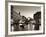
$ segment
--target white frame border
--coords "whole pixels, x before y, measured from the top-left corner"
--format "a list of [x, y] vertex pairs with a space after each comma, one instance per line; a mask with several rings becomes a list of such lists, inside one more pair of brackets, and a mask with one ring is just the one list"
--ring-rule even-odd
[[[8, 35], [12, 35], [23, 34], [30, 34], [39, 33], [43, 33], [43, 5], [41, 4], [31, 4], [19, 3], [13, 3], [9, 2], [8, 5]], [[41, 30], [37, 31], [25, 31], [13, 32], [10, 31], [11, 27], [10, 29], [10, 23], [11, 25], [10, 20], [11, 20], [10, 17], [11, 19], [10, 15], [11, 16], [10, 12], [11, 12], [10, 8], [11, 10], [11, 5], [15, 5], [24, 6], [41, 6], [41, 13], [42, 11], [41, 15], [41, 19], [42, 17], [41, 22]]]

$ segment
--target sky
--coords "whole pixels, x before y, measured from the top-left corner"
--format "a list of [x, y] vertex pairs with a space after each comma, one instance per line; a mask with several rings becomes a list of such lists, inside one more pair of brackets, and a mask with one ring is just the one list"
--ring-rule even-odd
[[41, 11], [41, 7], [39, 6], [14, 6], [13, 10], [17, 12], [18, 14], [20, 11], [20, 15], [24, 16], [28, 18], [29, 17], [33, 18], [33, 16], [37, 11]]

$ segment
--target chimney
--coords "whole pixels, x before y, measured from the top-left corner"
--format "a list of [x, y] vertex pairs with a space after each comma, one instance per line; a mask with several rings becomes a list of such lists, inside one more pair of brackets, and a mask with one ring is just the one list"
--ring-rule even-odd
[[20, 11], [19, 14], [20, 16]]

